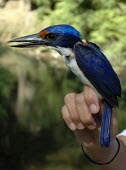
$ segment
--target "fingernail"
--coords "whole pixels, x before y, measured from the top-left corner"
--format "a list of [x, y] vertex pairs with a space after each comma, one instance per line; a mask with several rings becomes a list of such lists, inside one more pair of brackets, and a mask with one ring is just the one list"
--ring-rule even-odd
[[70, 123], [69, 126], [69, 127], [72, 131], [77, 129], [76, 128], [76, 127], [74, 123]]
[[84, 129], [85, 128], [83, 124], [82, 123], [78, 123], [77, 127], [79, 128], [77, 129]]
[[93, 125], [90, 125], [89, 124], [88, 129], [93, 130], [97, 127]]
[[91, 104], [90, 107], [91, 114], [92, 113], [97, 113], [98, 111], [98, 110], [95, 104]]

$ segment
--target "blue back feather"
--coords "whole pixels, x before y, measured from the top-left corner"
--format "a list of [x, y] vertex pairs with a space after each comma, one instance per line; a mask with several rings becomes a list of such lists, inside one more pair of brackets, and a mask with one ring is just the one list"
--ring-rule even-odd
[[85, 46], [81, 43], [77, 43], [79, 44], [76, 44], [74, 50], [76, 58], [77, 63], [80, 68], [84, 73], [85, 75], [98, 91], [108, 102], [110, 105], [114, 106], [118, 106], [118, 103], [117, 96], [121, 96], [121, 89], [120, 82], [117, 75], [116, 74], [107, 58], [105, 56], [99, 49], [95, 47], [95, 48], [89, 45]]

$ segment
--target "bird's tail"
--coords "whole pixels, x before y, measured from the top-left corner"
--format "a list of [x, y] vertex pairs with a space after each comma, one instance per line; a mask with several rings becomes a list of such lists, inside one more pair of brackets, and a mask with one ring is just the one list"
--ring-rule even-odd
[[104, 104], [104, 108], [102, 118], [101, 128], [100, 137], [100, 145], [103, 147], [109, 147], [110, 143], [110, 134], [111, 120], [112, 112], [112, 108], [106, 101]]

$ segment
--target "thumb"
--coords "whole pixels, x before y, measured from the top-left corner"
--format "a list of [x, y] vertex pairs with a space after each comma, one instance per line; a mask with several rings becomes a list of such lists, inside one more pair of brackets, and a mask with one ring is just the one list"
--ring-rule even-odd
[[92, 114], [96, 114], [100, 111], [99, 100], [97, 95], [96, 94], [95, 90], [94, 90], [91, 88], [87, 86], [84, 86], [84, 95], [85, 101], [87, 105], [89, 110]]

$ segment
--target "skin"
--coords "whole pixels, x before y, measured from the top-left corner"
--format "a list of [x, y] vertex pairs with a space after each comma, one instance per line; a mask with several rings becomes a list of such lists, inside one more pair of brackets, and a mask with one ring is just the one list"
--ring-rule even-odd
[[[65, 104], [62, 108], [62, 115], [64, 120], [68, 126], [73, 132], [75, 135], [77, 140], [83, 147], [88, 156], [93, 160], [97, 162], [104, 163], [108, 162], [109, 161], [113, 158], [116, 153], [118, 148], [118, 144], [116, 140], [116, 136], [118, 132], [118, 119], [116, 109], [113, 109], [112, 119], [111, 124], [111, 140], [110, 147], [108, 148], [102, 148], [99, 143], [99, 138], [101, 125], [102, 112], [104, 105], [103, 101], [100, 101], [97, 96], [95, 92], [91, 87], [85, 86], [84, 91], [78, 94], [74, 93], [70, 93], [65, 96], [64, 100]], [[126, 137], [124, 136], [119, 136], [118, 138], [120, 142], [120, 149], [118, 154], [116, 157], [110, 164], [101, 166], [102, 170], [118, 170], [116, 169], [124, 170], [126, 166]]]

